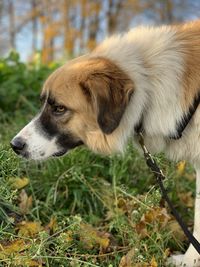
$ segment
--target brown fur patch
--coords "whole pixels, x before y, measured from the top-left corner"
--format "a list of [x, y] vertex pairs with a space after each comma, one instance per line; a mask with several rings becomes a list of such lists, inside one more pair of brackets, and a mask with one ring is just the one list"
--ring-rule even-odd
[[182, 51], [185, 58], [185, 70], [183, 74], [183, 85], [184, 93], [182, 101], [182, 105], [185, 111], [187, 112], [189, 108], [193, 103], [195, 96], [197, 96], [200, 92], [200, 21], [195, 21], [197, 22], [193, 22], [177, 26], [175, 26], [177, 31], [177, 37], [180, 42], [181, 42], [182, 46]]
[[109, 134], [113, 132], [118, 126], [127, 105], [133, 92], [133, 83], [125, 73], [120, 70], [117, 66], [107, 60], [100, 58], [94, 60], [97, 65], [99, 60], [101, 65], [103, 62], [102, 68], [97, 71], [93, 72], [87, 76], [85, 80], [80, 83], [83, 91], [86, 95], [87, 99], [93, 103], [93, 107], [97, 114], [97, 120], [100, 127], [104, 133]]
[[113, 132], [118, 126], [120, 122], [131, 95], [133, 93], [134, 87], [133, 83], [125, 73], [121, 70], [112, 62], [103, 58], [84, 58], [84, 60], [77, 61], [65, 65], [52, 74], [46, 82], [42, 93], [46, 95], [51, 95], [59, 105], [65, 105], [70, 111], [70, 118], [66, 124], [65, 115], [67, 118], [67, 114], [57, 118], [56, 122], [61, 132], [69, 131], [76, 138], [80, 139], [93, 150], [103, 153], [111, 153], [116, 145], [117, 141]]

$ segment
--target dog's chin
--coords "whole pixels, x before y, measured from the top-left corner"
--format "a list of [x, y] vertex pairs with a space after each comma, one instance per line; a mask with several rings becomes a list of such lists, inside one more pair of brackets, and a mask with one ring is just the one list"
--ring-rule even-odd
[[44, 150], [38, 151], [38, 149], [34, 150], [31, 150], [27, 149], [24, 151], [19, 152], [21, 153], [17, 153], [20, 157], [26, 159], [26, 160], [43, 161], [53, 157], [59, 157], [63, 156], [67, 153], [74, 148], [83, 144], [83, 142], [77, 142], [77, 143], [70, 147], [65, 148], [61, 148], [61, 147], [56, 149], [57, 151], [49, 153], [45, 153], [47, 152], [43, 151]]
[[43, 161], [48, 159], [52, 157], [54, 158], [55, 157], [60, 157], [65, 155], [68, 151], [69, 150], [62, 150], [57, 152], [56, 152], [50, 155], [45, 155], [45, 153], [37, 154], [32, 153], [28, 152], [20, 153], [19, 156], [24, 159], [30, 161], [30, 160], [37, 161]]

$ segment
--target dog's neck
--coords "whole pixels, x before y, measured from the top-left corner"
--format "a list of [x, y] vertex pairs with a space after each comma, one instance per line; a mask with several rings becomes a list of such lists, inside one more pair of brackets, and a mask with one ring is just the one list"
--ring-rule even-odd
[[134, 134], [134, 130], [143, 116], [142, 124], [146, 135], [150, 137], [160, 137], [166, 139], [170, 137], [178, 137], [185, 130], [183, 126], [188, 124], [197, 107], [194, 100], [193, 109], [184, 109], [181, 103], [183, 96], [182, 84], [185, 64], [184, 59], [184, 55], [182, 51], [182, 44], [176, 40], [176, 34], [172, 28], [161, 27], [154, 30], [147, 28], [141, 28], [133, 30], [122, 36], [116, 36], [109, 38], [100, 45], [92, 54], [94, 56], [100, 56], [108, 58], [117, 64], [121, 69], [125, 71], [134, 82], [135, 86], [135, 91], [124, 115], [122, 120], [120, 130], [118, 134], [123, 137], [122, 147], [128, 138]]
[[146, 132], [149, 136], [154, 136], [161, 135], [165, 137], [175, 134], [174, 130], [177, 128], [177, 122], [183, 117], [183, 110], [180, 103], [181, 95], [180, 85], [182, 80], [183, 70], [184, 66], [183, 57], [181, 53], [181, 49], [174, 52], [174, 45], [180, 45], [175, 39], [173, 30], [160, 27], [155, 32], [150, 28], [141, 28], [133, 30], [122, 36], [116, 36], [109, 38], [104, 42], [93, 52], [93, 56], [99, 55], [97, 56], [107, 57], [118, 65], [121, 69], [125, 71], [134, 82], [135, 86], [135, 92], [128, 108], [129, 112], [129, 115], [125, 115], [126, 122], [128, 117], [128, 122], [133, 131], [134, 127], [138, 122], [142, 113], [144, 114], [143, 124]]
[[[169, 136], [169, 139], [172, 139], [177, 140], [181, 138], [183, 134], [184, 131], [190, 122], [198, 107], [200, 103], [200, 92], [194, 99], [193, 103], [189, 108], [188, 112], [185, 114], [183, 116], [181, 120], [177, 122], [177, 126], [175, 130], [174, 128], [174, 134]], [[144, 114], [142, 114], [140, 118], [140, 119], [136, 125], [135, 124], [134, 130], [136, 133], [137, 134], [142, 133], [144, 132], [143, 119]]]

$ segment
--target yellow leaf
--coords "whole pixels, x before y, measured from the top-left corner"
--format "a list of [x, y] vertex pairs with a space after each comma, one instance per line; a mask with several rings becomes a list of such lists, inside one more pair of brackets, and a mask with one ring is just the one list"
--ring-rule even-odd
[[11, 255], [15, 253], [18, 253], [27, 249], [30, 245], [30, 244], [25, 243], [25, 241], [21, 239], [18, 239], [13, 241], [6, 244], [0, 244], [0, 259], [4, 259]]
[[19, 224], [18, 224], [16, 229], [18, 230], [18, 234], [21, 236], [28, 237], [33, 237], [37, 234], [42, 230], [43, 230], [43, 229], [40, 223], [38, 222], [33, 222], [29, 221], [29, 222], [24, 221]]
[[130, 267], [149, 267], [149, 264], [144, 262], [145, 263], [137, 263]]
[[28, 185], [29, 183], [29, 179], [26, 177], [22, 177], [24, 178], [10, 178], [9, 181], [11, 182], [11, 186], [15, 189], [21, 189]]
[[[5, 266], [14, 266], [18, 266], [37, 267], [42, 267], [42, 263], [41, 261], [39, 262], [35, 260], [28, 258], [25, 257], [25, 251], [30, 248], [31, 244], [22, 239], [19, 239], [15, 240], [6, 244], [5, 243], [3, 244], [0, 243], [0, 259], [6, 264], [8, 264]], [[12, 260], [13, 256], [15, 258], [14, 263], [14, 265]]]
[[164, 259], [168, 258], [170, 254], [170, 249], [168, 247], [164, 252]]
[[180, 161], [177, 165], [177, 174], [180, 176], [184, 173], [186, 165], [186, 161]]
[[133, 264], [133, 259], [135, 252], [135, 248], [132, 248], [126, 255], [121, 258], [120, 263], [118, 267], [135, 267], [135, 264]]
[[42, 263], [41, 265], [38, 261], [22, 257], [18, 256], [20, 257], [15, 258], [15, 264], [16, 266], [20, 266], [35, 267], [42, 267]]
[[181, 202], [183, 202], [187, 207], [192, 208], [194, 207], [194, 198], [192, 197], [192, 193], [190, 190], [189, 192], [181, 193], [178, 194], [179, 198], [180, 198]]
[[81, 226], [80, 233], [80, 239], [87, 248], [92, 248], [96, 246], [99, 246], [101, 250], [102, 248], [103, 250], [107, 249], [110, 243], [109, 234], [104, 232], [101, 232], [97, 230], [90, 225], [86, 224], [82, 224]]
[[56, 231], [57, 225], [57, 221], [55, 217], [51, 217], [50, 222], [46, 225], [45, 229], [49, 231], [50, 232], [54, 233]]
[[169, 221], [171, 217], [170, 216], [165, 208], [156, 207], [147, 212], [143, 215], [141, 220], [142, 222], [150, 224], [155, 222], [160, 223], [161, 227], [165, 227], [168, 222]]
[[19, 197], [20, 204], [19, 202], [19, 204], [20, 212], [25, 215], [26, 214], [30, 211], [30, 209], [32, 206], [32, 196], [28, 196], [25, 190], [23, 189], [20, 194]]
[[155, 259], [155, 258], [154, 256], [151, 260], [150, 265], [149, 267], [158, 267], [158, 265]]

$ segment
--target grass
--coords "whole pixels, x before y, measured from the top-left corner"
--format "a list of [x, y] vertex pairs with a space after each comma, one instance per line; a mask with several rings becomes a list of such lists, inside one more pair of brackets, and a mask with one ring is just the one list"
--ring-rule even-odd
[[[66, 156], [59, 159], [53, 159], [46, 162], [28, 162], [16, 157], [9, 147], [8, 143], [11, 138], [31, 116], [18, 113], [14, 119], [4, 121], [1, 135], [2, 143], [0, 149], [0, 192], [1, 198], [0, 217], [1, 221], [0, 230], [0, 238], [2, 246], [7, 249], [11, 246], [11, 253], [0, 255], [1, 266], [20, 266], [23, 259], [23, 266], [38, 266], [42, 264], [46, 266], [119, 266], [122, 257], [126, 255], [126, 261], [128, 257], [128, 252], [132, 251], [131, 260], [131, 266], [153, 266], [153, 256], [158, 266], [164, 266], [165, 259], [168, 254], [168, 249], [185, 251], [187, 243], [177, 225], [173, 228], [174, 221], [161, 214], [165, 204], [161, 200], [159, 191], [154, 184], [154, 179], [146, 167], [143, 159], [134, 149], [130, 143], [125, 154], [106, 157], [93, 154], [83, 147], [76, 149]], [[169, 179], [166, 181], [166, 185], [173, 190], [170, 194], [175, 204], [183, 215], [188, 224], [192, 224], [192, 212], [185, 212], [187, 208], [179, 199], [177, 192], [187, 192], [193, 190], [194, 186], [193, 172], [189, 166], [180, 176], [175, 165], [169, 162], [161, 156], [158, 159]], [[23, 177], [28, 177], [31, 182], [23, 189], [15, 189], [10, 182]], [[20, 207], [22, 191], [32, 198], [32, 203], [25, 213]], [[39, 229], [27, 231], [25, 224], [27, 221], [41, 224]], [[12, 251], [15, 241], [22, 242], [28, 243], [28, 247], [23, 243], [22, 249]], [[154, 218], [153, 212], [157, 211], [159, 219]], [[20, 232], [19, 227], [24, 224], [24, 230]]]

